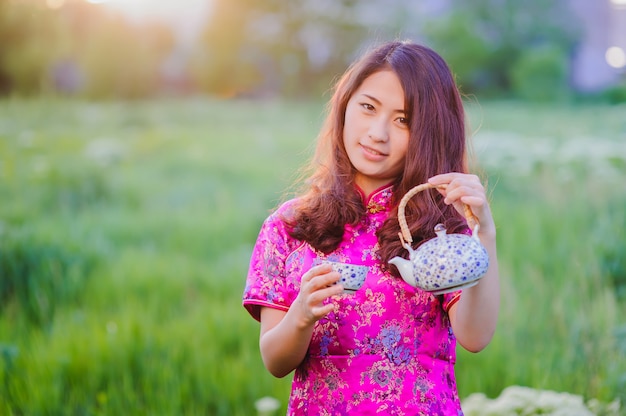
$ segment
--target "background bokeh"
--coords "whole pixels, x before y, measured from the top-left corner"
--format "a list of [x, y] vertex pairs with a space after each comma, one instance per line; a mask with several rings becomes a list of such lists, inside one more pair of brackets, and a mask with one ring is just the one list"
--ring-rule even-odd
[[[263, 368], [258, 349], [259, 326], [240, 305], [251, 249], [263, 219], [286, 197], [299, 168], [311, 154], [333, 81], [360, 52], [383, 40], [412, 39], [436, 48], [448, 61], [464, 94], [475, 172], [485, 178], [497, 224], [503, 303], [495, 340], [479, 355], [459, 350], [456, 377], [467, 414], [509, 415], [555, 414], [567, 405], [567, 414], [623, 415], [626, 398], [626, 151], [626, 3], [622, 0], [475, 0], [358, 0], [177, 0], [0, 0], [0, 415], [255, 415], [255, 402], [266, 395], [278, 399], [280, 415], [285, 409], [291, 378], [275, 379]], [[507, 393], [500, 403], [486, 402]]]
[[224, 97], [319, 96], [355, 56], [378, 41], [394, 38], [409, 38], [426, 43], [438, 50], [449, 62], [465, 92], [544, 100], [567, 99], [573, 93], [604, 94], [607, 100], [620, 101], [624, 99], [623, 69], [626, 64], [626, 7], [622, 0], [585, 1], [581, 0], [530, 0], [524, 3], [498, 0], [479, 0], [469, 3], [458, 0], [435, 1], [377, 0], [300, 0], [286, 3], [274, 0], [183, 0], [176, 2], [151, 0], [3, 0], [0, 4], [0, 93], [20, 96], [53, 93], [95, 98], [144, 98], [167, 94], [209, 94]]

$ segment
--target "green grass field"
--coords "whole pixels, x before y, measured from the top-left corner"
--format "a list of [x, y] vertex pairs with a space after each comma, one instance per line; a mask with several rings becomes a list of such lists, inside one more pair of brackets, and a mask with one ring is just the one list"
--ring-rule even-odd
[[[309, 156], [322, 118], [323, 104], [317, 102], [182, 100], [128, 103], [43, 100], [0, 100], [0, 415], [254, 415], [254, 401], [266, 395], [278, 398], [285, 409], [291, 378], [275, 379], [264, 370], [258, 351], [258, 326], [240, 305], [251, 248], [263, 219], [283, 198], [301, 163]], [[607, 401], [626, 398], [626, 209], [626, 107], [599, 106], [533, 106], [512, 102], [467, 103], [479, 171], [488, 181], [497, 224], [503, 300], [498, 330], [490, 347], [477, 355], [459, 351], [457, 375], [461, 397], [480, 391], [493, 398], [511, 384], [566, 392]]]

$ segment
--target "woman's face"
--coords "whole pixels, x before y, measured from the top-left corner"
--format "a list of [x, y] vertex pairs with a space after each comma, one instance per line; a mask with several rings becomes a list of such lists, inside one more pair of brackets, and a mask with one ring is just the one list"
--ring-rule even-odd
[[347, 103], [343, 136], [343, 142], [349, 158], [357, 172], [355, 179], [357, 185], [368, 195], [377, 189], [390, 183], [402, 172], [409, 141], [409, 123], [404, 106], [404, 91], [396, 74], [390, 70], [383, 70], [370, 75], [355, 92]]

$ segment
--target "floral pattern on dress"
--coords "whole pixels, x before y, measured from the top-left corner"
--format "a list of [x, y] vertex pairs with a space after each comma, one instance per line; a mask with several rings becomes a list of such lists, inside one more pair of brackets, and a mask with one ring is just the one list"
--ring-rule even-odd
[[343, 240], [337, 250], [327, 256], [318, 252], [309, 245], [290, 237], [281, 218], [288, 215], [295, 205], [293, 200], [285, 203], [264, 222], [253, 250], [242, 304], [257, 321], [263, 306], [287, 311], [297, 296], [301, 277], [318, 260], [329, 259], [369, 266], [370, 270], [362, 288], [352, 294], [341, 294], [334, 298], [335, 308], [327, 316], [316, 323], [307, 355], [295, 372], [287, 415], [462, 415], [454, 373], [456, 341], [447, 314], [448, 307], [458, 298], [459, 292], [436, 296], [413, 287], [383, 270], [377, 255], [378, 244], [375, 233], [388, 216], [391, 197], [391, 186], [374, 192], [367, 203], [368, 213], [359, 224], [346, 226]]

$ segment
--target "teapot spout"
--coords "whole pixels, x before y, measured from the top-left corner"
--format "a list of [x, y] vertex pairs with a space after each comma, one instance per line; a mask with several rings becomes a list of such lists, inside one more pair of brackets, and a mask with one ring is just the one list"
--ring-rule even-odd
[[416, 280], [413, 271], [413, 266], [412, 262], [408, 260], [397, 256], [389, 260], [389, 263], [395, 266], [398, 270], [403, 280], [408, 284], [416, 288]]

